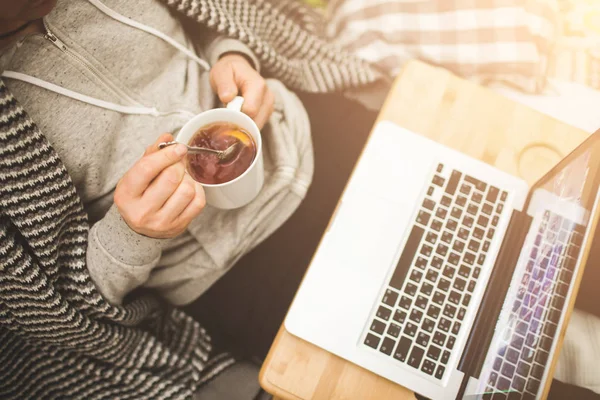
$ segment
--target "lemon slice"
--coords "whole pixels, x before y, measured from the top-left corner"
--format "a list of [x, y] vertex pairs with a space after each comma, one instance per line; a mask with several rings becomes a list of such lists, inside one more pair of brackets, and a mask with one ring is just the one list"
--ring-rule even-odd
[[251, 144], [251, 139], [248, 134], [242, 132], [238, 130], [233, 130], [229, 132], [230, 136], [234, 137], [240, 141], [244, 146], [250, 146]]

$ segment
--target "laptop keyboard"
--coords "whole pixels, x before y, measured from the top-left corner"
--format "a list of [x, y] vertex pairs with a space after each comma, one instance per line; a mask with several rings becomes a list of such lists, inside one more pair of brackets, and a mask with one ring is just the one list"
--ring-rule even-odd
[[487, 380], [487, 393], [515, 391], [522, 394], [521, 398], [532, 399], [536, 398], [547, 364], [550, 359], [550, 352], [557, 333], [558, 324], [564, 309], [566, 297], [572, 282], [573, 275], [585, 232], [583, 227], [556, 214], [546, 211], [532, 247], [529, 251], [529, 258], [515, 297], [503, 305], [511, 313], [503, 337], [497, 345], [497, 349]]
[[477, 283], [507, 197], [507, 193], [456, 170], [446, 171], [444, 164], [439, 164], [423, 200], [405, 246], [388, 285], [372, 316], [370, 326], [363, 343], [381, 353], [437, 379], [442, 379], [457, 337], [461, 331], [463, 320], [471, 303], [471, 297]]

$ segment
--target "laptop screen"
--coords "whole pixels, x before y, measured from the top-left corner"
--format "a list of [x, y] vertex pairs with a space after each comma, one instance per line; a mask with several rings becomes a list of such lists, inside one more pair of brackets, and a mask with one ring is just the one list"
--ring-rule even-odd
[[486, 398], [492, 393], [507, 393], [520, 394], [514, 398], [536, 398], [541, 395], [562, 323], [564, 313], [570, 299], [582, 252], [584, 235], [591, 224], [592, 213], [597, 200], [600, 177], [600, 130], [588, 139], [538, 182], [532, 189], [525, 209], [532, 221], [511, 282], [480, 377], [477, 393]]

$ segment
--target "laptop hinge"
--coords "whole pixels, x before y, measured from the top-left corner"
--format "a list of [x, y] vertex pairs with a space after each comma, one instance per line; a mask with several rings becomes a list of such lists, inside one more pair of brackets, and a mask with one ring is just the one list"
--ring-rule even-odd
[[463, 382], [457, 398], [462, 398], [470, 377], [476, 378], [480, 375], [494, 332], [495, 327], [507, 294], [512, 277], [532, 220], [526, 213], [514, 210], [507, 230], [476, 317], [472, 326], [458, 369], [465, 374]]

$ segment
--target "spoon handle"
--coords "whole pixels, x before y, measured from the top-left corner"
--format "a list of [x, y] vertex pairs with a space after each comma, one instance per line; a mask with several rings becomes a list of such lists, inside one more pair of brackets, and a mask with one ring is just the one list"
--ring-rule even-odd
[[[189, 146], [184, 144], [187, 148], [189, 154], [194, 154], [207, 153], [205, 152], [216, 154], [220, 157], [223, 152], [223, 151], [206, 148]], [[172, 141], [170, 142], [163, 142], [158, 145], [159, 149], [162, 149], [169, 146], [174, 145], [180, 143], [176, 141]]]

